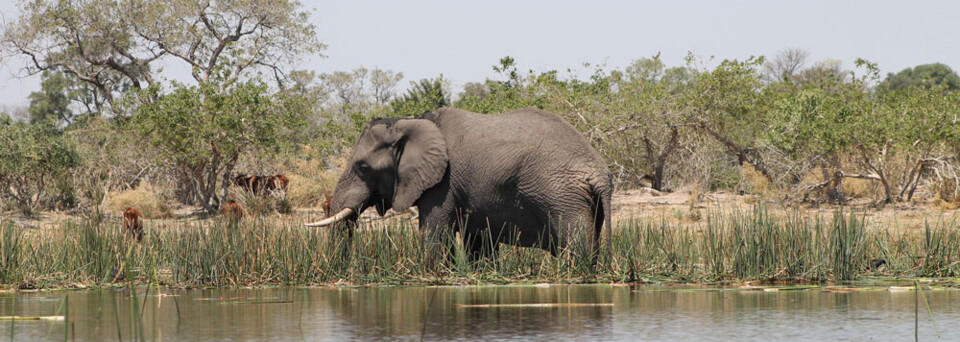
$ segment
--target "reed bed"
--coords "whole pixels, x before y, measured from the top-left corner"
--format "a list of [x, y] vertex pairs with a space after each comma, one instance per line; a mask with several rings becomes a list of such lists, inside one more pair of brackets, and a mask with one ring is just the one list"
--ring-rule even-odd
[[707, 214], [700, 225], [684, 227], [671, 226], [665, 221], [620, 220], [614, 231], [610, 253], [601, 253], [594, 268], [590, 254], [570, 249], [555, 257], [539, 249], [502, 246], [498, 259], [469, 263], [460, 242], [450, 251], [422, 244], [419, 230], [409, 221], [384, 221], [362, 224], [349, 239], [344, 231], [303, 228], [303, 222], [260, 218], [234, 222], [224, 221], [147, 225], [147, 235], [139, 245], [114, 222], [68, 223], [46, 230], [23, 230], [8, 224], [0, 226], [0, 283], [3, 287], [36, 288], [98, 286], [125, 283], [188, 287], [215, 286], [312, 285], [409, 285], [442, 284], [698, 282], [771, 281], [819, 282], [853, 280], [865, 276], [904, 277], [956, 277], [960, 271], [960, 231], [955, 224], [928, 224], [919, 232], [904, 232], [863, 220], [863, 215], [838, 211], [831, 215], [774, 217], [761, 207], [745, 211]]

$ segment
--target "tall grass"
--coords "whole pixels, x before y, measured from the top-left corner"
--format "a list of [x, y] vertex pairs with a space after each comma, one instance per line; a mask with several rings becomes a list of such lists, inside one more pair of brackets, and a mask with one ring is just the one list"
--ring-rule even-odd
[[[613, 232], [612, 255], [600, 253], [599, 257], [572, 247], [555, 257], [539, 249], [501, 246], [498, 259], [470, 263], [458, 236], [448, 236], [453, 247], [449, 250], [422, 243], [420, 230], [409, 221], [384, 221], [364, 224], [350, 237], [346, 231], [303, 228], [301, 222], [267, 218], [245, 219], [240, 222], [218, 221], [149, 225], [144, 241], [138, 244], [115, 223], [68, 223], [45, 231], [21, 230], [8, 225], [0, 226], [0, 282], [8, 286], [28, 284], [37, 287], [110, 284], [116, 281], [177, 286], [307, 285], [322, 284], [457, 284], [539, 282], [625, 282], [650, 281], [707, 282], [749, 280], [781, 280], [810, 282], [850, 280], [869, 275], [912, 277], [952, 277], [960, 272], [960, 231], [953, 224], [927, 225], [922, 233], [899, 232], [866, 222], [862, 215], [846, 212], [806, 217], [796, 214], [777, 218], [759, 206], [750, 211], [708, 214], [697, 226], [674, 227], [665, 220], [654, 222], [629, 219], [621, 220]], [[883, 259], [885, 266], [877, 271], [876, 262]], [[591, 267], [594, 257], [599, 258], [596, 267]]]

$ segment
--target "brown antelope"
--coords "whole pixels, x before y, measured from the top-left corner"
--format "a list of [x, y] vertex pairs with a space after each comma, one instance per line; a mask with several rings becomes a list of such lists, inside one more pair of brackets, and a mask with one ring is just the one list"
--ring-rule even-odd
[[132, 207], [128, 207], [123, 213], [123, 220], [124, 230], [132, 233], [138, 242], [142, 240], [143, 234], [142, 220], [142, 216], [140, 212], [136, 209]]
[[244, 209], [237, 202], [233, 200], [229, 200], [222, 208], [222, 215], [227, 218], [232, 222], [236, 222], [244, 216]]

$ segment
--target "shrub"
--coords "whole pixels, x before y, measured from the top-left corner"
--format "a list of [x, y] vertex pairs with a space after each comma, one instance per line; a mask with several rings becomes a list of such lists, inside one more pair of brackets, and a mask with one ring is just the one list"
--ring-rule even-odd
[[0, 196], [11, 201], [23, 212], [29, 214], [43, 203], [57, 202], [56, 198], [52, 201], [50, 191], [54, 189], [67, 172], [79, 164], [80, 159], [73, 144], [64, 138], [62, 133], [50, 122], [42, 122], [37, 124], [15, 123], [7, 121], [0, 123], [0, 157]]
[[766, 194], [773, 190], [773, 185], [765, 176], [749, 163], [745, 163], [742, 168], [741, 174], [741, 178], [743, 182], [744, 192], [751, 194]]
[[104, 210], [108, 213], [118, 215], [130, 207], [136, 208], [147, 218], [167, 218], [171, 216], [172, 211], [166, 197], [160, 189], [148, 183], [141, 183], [137, 188], [118, 192], [112, 192], [104, 204]]

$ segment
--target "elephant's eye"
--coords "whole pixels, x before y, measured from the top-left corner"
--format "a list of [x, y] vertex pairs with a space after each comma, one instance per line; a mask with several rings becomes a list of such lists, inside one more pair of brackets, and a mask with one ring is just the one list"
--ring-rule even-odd
[[360, 174], [364, 174], [370, 171], [370, 165], [365, 162], [362, 161], [357, 164], [357, 170]]

